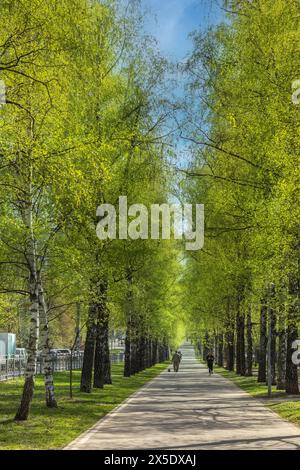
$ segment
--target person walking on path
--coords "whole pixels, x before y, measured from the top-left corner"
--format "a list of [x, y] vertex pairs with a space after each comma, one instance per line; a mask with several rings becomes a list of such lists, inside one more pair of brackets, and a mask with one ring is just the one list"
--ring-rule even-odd
[[206, 359], [209, 372], [209, 375], [213, 374], [214, 357], [214, 356], [211, 351], [210, 351], [207, 356]]
[[178, 372], [181, 359], [181, 357], [178, 352], [179, 351], [175, 351], [174, 356], [173, 354], [172, 360], [174, 372]]

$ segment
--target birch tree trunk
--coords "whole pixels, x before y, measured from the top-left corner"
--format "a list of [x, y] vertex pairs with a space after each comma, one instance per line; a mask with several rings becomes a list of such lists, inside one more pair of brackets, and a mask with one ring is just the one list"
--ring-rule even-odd
[[158, 344], [157, 340], [154, 340], [152, 344], [152, 365], [153, 365], [157, 364], [158, 360]]
[[32, 399], [34, 391], [34, 380], [36, 372], [37, 354], [37, 350], [39, 335], [39, 314], [38, 291], [38, 285], [33, 274], [30, 281], [31, 288], [30, 301], [31, 302], [30, 309], [30, 324], [27, 361], [25, 373], [25, 381], [20, 405], [17, 411], [15, 418], [16, 421], [24, 421], [28, 419]]
[[200, 356], [202, 356], [202, 343], [200, 339], [199, 339], [197, 343], [197, 348]]
[[101, 388], [106, 384], [111, 384], [111, 371], [109, 347], [109, 312], [107, 306], [107, 291], [108, 285], [106, 279], [100, 281], [97, 288], [98, 292], [97, 309], [96, 343], [94, 366], [94, 387]]
[[105, 325], [105, 334], [104, 355], [104, 384], [112, 384], [111, 369], [110, 351], [109, 348], [109, 325], [108, 318]]
[[299, 285], [299, 281], [298, 276], [294, 275], [290, 275], [289, 282], [289, 297], [290, 295], [289, 303], [287, 323], [287, 343], [286, 366], [286, 382], [285, 386], [286, 393], [295, 394], [299, 394], [298, 376], [298, 372], [297, 365], [294, 364], [292, 360], [293, 349], [292, 348], [292, 344], [298, 337], [297, 321], [298, 319], [298, 307]]
[[131, 340], [130, 361], [130, 375], [133, 375], [138, 371], [137, 366], [137, 338], [136, 325], [136, 321], [133, 317], [131, 323]]
[[234, 364], [235, 356], [234, 358], [235, 349], [234, 342], [235, 338], [234, 333], [234, 319], [231, 314], [230, 309], [230, 298], [227, 299], [226, 316], [226, 321], [225, 325], [226, 329], [225, 335], [226, 355], [226, 369], [230, 371], [234, 371]]
[[125, 348], [124, 367], [124, 377], [130, 377], [131, 373], [131, 318], [129, 317], [127, 321], [126, 335], [125, 340]]
[[298, 377], [298, 370], [296, 365], [292, 361], [292, 343], [298, 338], [298, 334], [297, 325], [293, 314], [291, 314], [288, 319], [287, 336], [287, 343], [286, 366], [286, 380], [285, 387], [286, 393], [295, 394], [299, 394]]
[[249, 307], [249, 312], [247, 315], [247, 357], [246, 374], [247, 376], [251, 376], [253, 375], [252, 371], [253, 363], [253, 349], [252, 328], [251, 311]]
[[95, 388], [104, 388], [104, 345], [105, 337], [104, 332], [103, 317], [103, 313], [100, 306], [98, 306], [98, 314], [96, 330], [96, 344], [95, 349], [94, 372], [94, 381], [93, 383]]
[[219, 334], [218, 337], [218, 365], [221, 367], [223, 367], [224, 363], [223, 346], [224, 348], [223, 341], [223, 334]]
[[126, 299], [126, 310], [127, 320], [125, 341], [125, 345], [124, 368], [124, 374], [123, 372], [124, 377], [130, 377], [132, 373], [133, 367], [132, 360], [133, 360], [132, 356], [133, 342], [133, 304], [132, 281], [132, 276], [130, 270], [128, 269], [127, 277], [128, 289]]
[[239, 311], [236, 316], [236, 343], [235, 352], [236, 362], [235, 369], [237, 374], [240, 374], [241, 372], [241, 352], [240, 333], [240, 318]]
[[206, 331], [204, 339], [203, 358], [203, 360], [206, 361], [206, 356], [208, 355], [210, 348], [210, 343], [209, 345], [210, 341], [209, 335]]
[[106, 293], [107, 287], [104, 283], [100, 288], [100, 295], [98, 307], [97, 325], [96, 342], [95, 356], [94, 369], [94, 386], [97, 388], [103, 388], [104, 384], [112, 384], [111, 377], [110, 357], [109, 350], [109, 334], [108, 330], [109, 326], [108, 312], [106, 304]]
[[277, 390], [284, 390], [285, 388], [285, 383], [286, 361], [286, 334], [284, 322], [283, 324], [279, 324], [278, 339], [278, 371]]
[[273, 308], [272, 307], [269, 311], [269, 315], [270, 315], [269, 321], [271, 322], [271, 369], [272, 385], [276, 385], [276, 363], [277, 359], [276, 354], [276, 340], [277, 336], [276, 327], [276, 316], [275, 312]]
[[28, 354], [25, 372], [25, 381], [20, 405], [15, 416], [15, 420], [20, 421], [27, 420], [29, 413], [34, 391], [34, 380], [36, 372], [37, 355], [37, 351], [39, 336], [39, 289], [37, 269], [36, 246], [33, 225], [33, 216], [32, 187], [32, 169], [30, 168], [29, 180], [28, 199], [24, 204], [24, 209], [22, 213], [23, 221], [27, 231], [26, 250], [26, 258], [28, 266], [29, 276], [30, 308], [29, 306], [30, 316], [30, 323], [28, 347]]
[[267, 308], [264, 298], [261, 302], [260, 315], [260, 340], [259, 357], [258, 380], [259, 383], [266, 382], [266, 363], [267, 341]]
[[83, 364], [81, 376], [80, 392], [91, 393], [92, 387], [92, 376], [94, 360], [95, 347], [96, 325], [95, 325], [97, 314], [97, 305], [94, 303], [90, 305], [89, 309], [87, 325], [87, 329], [85, 345], [84, 351]]
[[219, 355], [218, 346], [218, 339], [219, 339], [217, 334], [214, 334], [213, 339], [212, 337], [213, 343], [213, 352], [215, 359], [215, 361], [218, 365], [218, 358], [219, 360], [218, 353]]
[[150, 349], [150, 341], [148, 335], [145, 339], [145, 367], [147, 368], [149, 367], [151, 354]]
[[152, 365], [153, 358], [153, 354], [154, 342], [149, 337], [148, 342], [148, 366], [146, 367], [150, 368]]
[[43, 287], [41, 282], [39, 282], [39, 298], [40, 320], [41, 327], [40, 331], [41, 337], [42, 359], [43, 359], [43, 369], [45, 388], [45, 393], [46, 403], [47, 407], [52, 408], [56, 408], [57, 404], [55, 396], [52, 360], [50, 353], [49, 337], [49, 333], [48, 312]]
[[139, 372], [139, 364], [138, 366], [139, 358], [139, 334], [137, 320], [135, 313], [131, 316], [131, 326], [130, 337], [131, 341], [130, 358], [130, 375], [133, 375]]
[[226, 367], [229, 371], [233, 371], [234, 369], [234, 350], [235, 352], [234, 343], [234, 332], [231, 330], [226, 333], [227, 353], [227, 360]]
[[[278, 373], [277, 386], [277, 390], [285, 390], [285, 383], [286, 361], [286, 335], [285, 322], [284, 313], [280, 310], [279, 314], [278, 323], [278, 356], [277, 367]], [[282, 306], [280, 304], [280, 309]]]
[[152, 366], [153, 350], [153, 342], [151, 338], [149, 336], [148, 343], [148, 363], [147, 367], [150, 368]]
[[245, 354], [245, 319], [243, 313], [242, 315], [240, 311], [238, 311], [236, 318], [236, 373], [241, 375], [245, 375], [246, 371]]
[[145, 368], [145, 340], [144, 336], [141, 336], [139, 340], [139, 371], [143, 371]]
[[158, 344], [158, 361], [159, 363], [163, 362], [164, 358], [164, 355], [163, 346], [160, 341]]

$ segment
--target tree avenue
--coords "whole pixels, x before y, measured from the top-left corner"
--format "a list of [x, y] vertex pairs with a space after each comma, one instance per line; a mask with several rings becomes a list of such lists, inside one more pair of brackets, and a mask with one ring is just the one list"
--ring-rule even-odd
[[206, 209], [204, 250], [188, 258], [184, 280], [191, 331], [203, 355], [209, 348], [214, 348], [218, 364], [241, 375], [253, 375], [253, 365], [258, 365], [258, 382], [267, 382], [267, 359], [269, 355], [272, 384], [289, 393], [299, 393], [297, 368], [292, 359], [294, 340], [298, 338], [299, 310], [299, 109], [292, 100], [292, 84], [299, 74], [299, 3], [292, 0], [224, 2], [231, 21], [211, 30], [205, 35], [194, 33], [194, 50], [184, 68], [190, 79], [191, 97], [200, 96], [205, 111], [200, 115], [192, 107], [187, 110], [189, 119], [182, 132], [183, 137], [193, 143], [194, 159], [185, 172], [187, 179], [185, 186], [186, 196], [191, 202], [201, 199]]
[[[292, 394], [299, 393], [297, 366], [293, 358], [293, 342], [298, 339], [300, 278], [299, 205], [299, 107], [295, 83], [299, 78], [300, 4], [295, 0], [223, 1], [227, 20], [204, 32], [193, 32], [193, 52], [176, 70], [176, 79], [186, 83], [183, 96], [174, 96], [170, 77], [175, 69], [160, 54], [154, 41], [143, 32], [143, 10], [138, 1], [130, 1], [126, 7], [116, 0], [2, 0], [0, 7], [0, 78], [5, 86], [5, 102], [0, 108], [0, 330], [17, 332], [19, 345], [25, 345], [28, 353], [23, 390], [16, 408], [15, 421], [27, 421], [33, 400], [38, 358], [42, 358], [46, 406], [56, 411], [61, 406], [56, 394], [51, 347], [65, 344], [74, 352], [80, 339], [84, 350], [80, 386], [83, 395], [112, 384], [110, 339], [115, 331], [124, 338], [124, 380], [171, 358], [170, 354], [188, 336], [205, 360], [208, 350], [213, 350], [218, 364], [245, 377], [257, 374], [257, 382], [267, 382], [268, 365], [273, 385]], [[178, 202], [186, 212], [190, 227], [184, 237], [176, 236], [176, 215], [170, 216], [167, 230], [157, 208]], [[188, 147], [188, 157], [181, 162], [178, 141]], [[155, 224], [151, 219], [153, 204], [157, 210]], [[199, 230], [204, 218], [204, 244]], [[118, 203], [126, 197], [126, 212]], [[142, 236], [142, 221], [142, 217], [148, 236]]]

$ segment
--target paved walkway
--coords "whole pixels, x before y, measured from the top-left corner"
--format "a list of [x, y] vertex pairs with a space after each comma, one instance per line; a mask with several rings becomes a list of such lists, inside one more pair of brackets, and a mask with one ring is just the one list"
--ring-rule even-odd
[[123, 404], [70, 444], [66, 449], [104, 449], [108, 450], [137, 449], [193, 450], [204, 449], [300, 449], [300, 428], [288, 423], [226, 379], [216, 374], [209, 377], [206, 368], [196, 361], [192, 346], [187, 344], [182, 348], [183, 358], [179, 374], [165, 371]]

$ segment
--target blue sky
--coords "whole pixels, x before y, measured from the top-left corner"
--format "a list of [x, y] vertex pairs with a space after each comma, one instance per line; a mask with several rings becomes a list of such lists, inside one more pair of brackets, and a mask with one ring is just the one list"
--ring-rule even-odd
[[214, 0], [143, 0], [144, 7], [151, 12], [145, 26], [146, 30], [150, 33], [157, 39], [161, 52], [169, 58], [175, 60], [182, 60], [192, 47], [192, 42], [188, 37], [189, 33], [196, 29], [205, 30], [209, 25], [214, 24], [221, 20], [224, 13], [218, 5], [222, 1]]
[[[224, 12], [221, 8], [222, 0], [142, 0], [142, 5], [146, 11], [145, 31], [156, 38], [161, 54], [170, 60], [175, 63], [182, 61], [193, 50], [193, 43], [189, 35], [192, 31], [204, 31], [211, 25], [221, 22], [224, 17]], [[176, 143], [177, 165], [186, 167], [188, 161], [190, 157], [190, 144], [179, 137]], [[182, 76], [173, 92], [178, 98], [184, 96], [184, 79]], [[169, 130], [173, 128], [175, 123], [171, 121]]]

